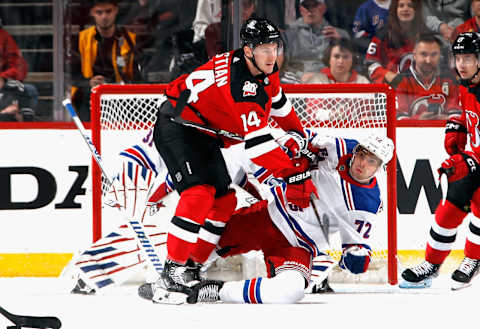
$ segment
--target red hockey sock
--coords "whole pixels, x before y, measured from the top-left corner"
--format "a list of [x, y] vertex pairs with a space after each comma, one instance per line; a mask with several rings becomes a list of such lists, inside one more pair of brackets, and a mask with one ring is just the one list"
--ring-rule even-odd
[[167, 250], [168, 254], [167, 258], [179, 263], [185, 263], [189, 257], [192, 249], [197, 241], [199, 229], [204, 223], [206, 217], [213, 205], [214, 201], [215, 188], [208, 185], [200, 185], [189, 188], [181, 193], [179, 202], [176, 209], [175, 215], [172, 219], [167, 239]]
[[226, 224], [235, 210], [237, 201], [235, 193], [232, 189], [225, 195], [216, 199], [210, 212], [208, 213], [207, 218], [199, 233], [197, 243], [191, 253], [192, 260], [203, 264], [208, 258], [211, 253], [215, 248], [220, 238]]
[[427, 245], [425, 259], [431, 263], [436, 264], [442, 264], [451, 251], [454, 242], [456, 238], [456, 228], [460, 225], [467, 214], [447, 200], [446, 200], [444, 204], [440, 204], [437, 208], [435, 214], [435, 222], [430, 231], [430, 236]]

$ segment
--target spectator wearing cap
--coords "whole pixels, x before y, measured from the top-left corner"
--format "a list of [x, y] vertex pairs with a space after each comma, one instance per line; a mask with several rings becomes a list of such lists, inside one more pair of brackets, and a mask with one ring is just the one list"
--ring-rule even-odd
[[319, 72], [325, 65], [322, 60], [323, 54], [328, 47], [331, 41], [342, 38], [350, 38], [347, 31], [332, 26], [324, 17], [326, 12], [327, 8], [323, 0], [300, 0], [300, 11], [301, 17], [285, 31], [284, 36], [286, 45], [285, 58], [285, 63], [283, 67], [283, 73], [282, 82], [287, 83], [298, 83], [303, 75], [308, 72]]
[[90, 121], [90, 112], [89, 101], [91, 88], [106, 83], [126, 83], [140, 80], [139, 68], [135, 63], [135, 49], [136, 35], [124, 28], [116, 25], [116, 19], [119, 9], [116, 0], [94, 0], [90, 10], [90, 16], [94, 19], [95, 25], [80, 32], [78, 44], [77, 59], [72, 62], [72, 79], [71, 98], [81, 120]]

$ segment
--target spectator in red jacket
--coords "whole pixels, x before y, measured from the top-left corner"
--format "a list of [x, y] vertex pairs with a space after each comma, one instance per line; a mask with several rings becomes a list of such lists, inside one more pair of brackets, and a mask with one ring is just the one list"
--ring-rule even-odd
[[28, 66], [19, 49], [16, 43], [12, 37], [7, 31], [0, 27], [0, 89], [4, 87], [8, 79], [23, 81], [27, 74]]
[[467, 20], [462, 24], [456, 27], [451, 36], [450, 41], [453, 42], [460, 33], [469, 32], [480, 32], [480, 0], [472, 0], [471, 4], [471, 8], [472, 18], [471, 18]]

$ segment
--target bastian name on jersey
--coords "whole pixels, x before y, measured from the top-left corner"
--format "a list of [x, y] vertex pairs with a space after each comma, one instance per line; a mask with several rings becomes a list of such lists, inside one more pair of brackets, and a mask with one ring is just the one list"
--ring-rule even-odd
[[214, 64], [215, 80], [217, 87], [221, 87], [227, 84], [229, 75], [228, 68], [228, 64], [230, 53], [222, 53], [224, 54], [219, 54], [214, 57]]

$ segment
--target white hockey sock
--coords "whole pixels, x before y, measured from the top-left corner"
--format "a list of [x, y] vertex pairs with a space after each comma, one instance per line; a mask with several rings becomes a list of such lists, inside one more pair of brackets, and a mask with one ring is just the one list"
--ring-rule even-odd
[[220, 299], [225, 302], [238, 303], [255, 303], [278, 304], [294, 303], [300, 301], [304, 296], [305, 278], [297, 271], [285, 271], [272, 278], [255, 278], [250, 280], [226, 282], [220, 291]]

